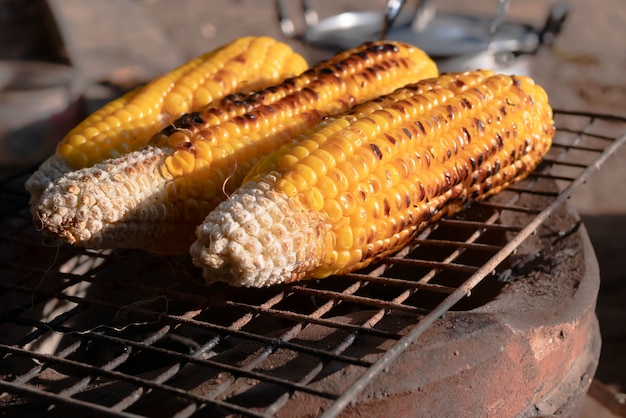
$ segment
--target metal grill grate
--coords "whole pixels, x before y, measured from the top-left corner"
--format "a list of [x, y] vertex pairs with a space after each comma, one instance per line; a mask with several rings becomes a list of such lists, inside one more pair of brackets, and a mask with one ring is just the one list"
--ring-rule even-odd
[[[97, 252], [45, 242], [32, 226], [23, 185], [29, 171], [6, 176], [0, 183], [0, 390], [0, 405], [7, 410], [65, 416], [70, 409], [101, 416], [173, 416], [177, 417], [234, 415], [266, 417], [279, 414], [288, 401], [303, 393], [318, 400], [323, 416], [334, 417], [357, 398], [369, 381], [382, 371], [446, 311], [472, 309], [488, 301], [502, 285], [502, 262], [594, 171], [626, 141], [626, 118], [572, 112], [556, 111], [558, 131], [552, 149], [539, 169], [531, 177], [484, 203], [474, 205], [452, 219], [443, 220], [420, 234], [409, 248], [364, 271], [340, 277], [263, 289], [237, 289], [219, 284], [206, 287], [187, 259], [163, 258], [136, 251]], [[320, 377], [349, 365], [361, 371], [344, 387], [322, 387]]]

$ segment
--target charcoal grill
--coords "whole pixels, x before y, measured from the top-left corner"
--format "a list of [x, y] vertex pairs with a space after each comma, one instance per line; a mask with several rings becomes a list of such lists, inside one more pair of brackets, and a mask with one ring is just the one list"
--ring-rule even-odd
[[[6, 174], [0, 183], [0, 408], [5, 415], [65, 417], [76, 411], [80, 416], [147, 417], [250, 416], [298, 416], [381, 415], [420, 411], [427, 416], [444, 416], [428, 410], [430, 404], [463, 409], [462, 395], [505, 415], [473, 379], [483, 379], [486, 390], [498, 396], [494, 383], [506, 388], [506, 379], [487, 382], [490, 368], [503, 368], [510, 381], [520, 377], [532, 397], [510, 394], [506, 402], [518, 409], [509, 416], [528, 416], [561, 411], [572, 393], [585, 393], [597, 364], [599, 342], [594, 313], [598, 269], [580, 220], [565, 200], [626, 141], [626, 118], [577, 112], [556, 111], [557, 132], [552, 149], [536, 172], [514, 187], [424, 231], [405, 250], [367, 269], [345, 276], [262, 289], [239, 289], [220, 284], [205, 286], [187, 258], [162, 258], [138, 251], [95, 251], [57, 245], [42, 238], [32, 225], [23, 184], [30, 171]], [[489, 330], [503, 328], [493, 319], [499, 315], [510, 319], [541, 311], [534, 305], [543, 299], [553, 306], [541, 318], [531, 317], [525, 332], [489, 339]], [[503, 362], [512, 347], [519, 347], [519, 335], [539, 352], [553, 364], [532, 368], [531, 357], [521, 352], [518, 366]], [[569, 385], [569, 395], [559, 397], [559, 384], [545, 380], [548, 375]], [[565, 294], [554, 290], [568, 282]], [[482, 356], [475, 369], [470, 361]], [[566, 354], [554, 357], [558, 346]], [[509, 305], [512, 312], [495, 312]], [[528, 377], [515, 370], [530, 369]], [[587, 258], [586, 266], [575, 262]], [[590, 285], [583, 276], [593, 276]]]

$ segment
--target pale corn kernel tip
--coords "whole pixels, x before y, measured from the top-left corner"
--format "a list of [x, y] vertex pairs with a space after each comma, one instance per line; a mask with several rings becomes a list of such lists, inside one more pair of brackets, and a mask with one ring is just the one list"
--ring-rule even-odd
[[[260, 183], [257, 189], [254, 183], [245, 184], [227, 200], [221, 203], [215, 211], [207, 217], [204, 226], [197, 228], [198, 240], [191, 246], [191, 254], [195, 264], [204, 268], [204, 276], [207, 281], [224, 280], [236, 286], [266, 286], [288, 281], [298, 276], [300, 266], [310, 264], [309, 256], [320, 254], [322, 249], [317, 247], [319, 240], [318, 235], [324, 231], [324, 227], [317, 227], [323, 221], [303, 208], [296, 208], [285, 194], [270, 190], [270, 183], [274, 181], [270, 176], [269, 181]], [[220, 218], [214, 215], [217, 212], [241, 219], [240, 210], [255, 215], [235, 227], [228, 222], [213, 223]], [[246, 246], [221, 244], [220, 239], [226, 239], [230, 242], [246, 242]], [[207, 253], [210, 257], [211, 265], [206, 265]], [[280, 216], [268, 214], [279, 211]]]

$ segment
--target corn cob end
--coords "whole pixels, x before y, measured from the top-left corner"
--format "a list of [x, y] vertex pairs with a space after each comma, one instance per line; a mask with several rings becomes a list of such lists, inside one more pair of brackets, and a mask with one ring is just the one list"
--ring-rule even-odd
[[[165, 195], [153, 194], [154, 188], [164, 184], [170, 179], [157, 169], [168, 155], [165, 150], [154, 147], [147, 147], [141, 151], [132, 152], [114, 160], [109, 160], [91, 167], [69, 172], [48, 185], [42, 193], [37, 205], [33, 205], [33, 217], [40, 226], [44, 235], [57, 238], [69, 244], [77, 244], [90, 248], [135, 248], [134, 242], [144, 240], [146, 235], [151, 234], [154, 224], [166, 221], [168, 208]], [[131, 214], [135, 214], [135, 223], [126, 220]], [[152, 239], [153, 245], [157, 245], [158, 239]]]
[[60, 178], [63, 174], [72, 170], [71, 167], [65, 158], [55, 154], [51, 156], [29, 177], [25, 183], [25, 188], [30, 194], [30, 201], [31, 209], [36, 209], [36, 203], [38, 203], [43, 192], [55, 179]]
[[298, 205], [296, 201], [280, 191], [274, 190], [276, 178], [273, 174], [268, 174], [263, 180], [257, 183], [252, 182], [245, 184], [227, 200], [221, 203], [216, 210], [210, 213], [203, 224], [199, 226], [196, 232], [198, 239], [191, 247], [190, 251], [194, 264], [203, 269], [203, 275], [207, 282], [223, 281], [235, 286], [262, 287], [300, 280], [318, 267], [324, 253], [324, 237], [329, 227], [318, 212], [309, 211]]

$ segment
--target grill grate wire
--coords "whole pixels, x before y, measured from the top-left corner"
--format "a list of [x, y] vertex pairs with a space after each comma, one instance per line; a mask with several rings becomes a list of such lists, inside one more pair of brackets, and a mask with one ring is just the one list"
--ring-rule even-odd
[[[411, 245], [374, 266], [345, 276], [262, 289], [238, 289], [219, 284], [206, 286], [199, 281], [200, 275], [186, 258], [162, 258], [138, 251], [96, 251], [57, 245], [42, 238], [32, 224], [22, 183], [35, 167], [0, 178], [0, 389], [0, 406], [18, 411], [44, 411], [53, 417], [74, 410], [110, 417], [163, 416], [181, 417], [230, 415], [258, 417], [273, 417], [300, 392], [318, 398], [325, 417], [335, 417], [357, 398], [364, 388], [447, 311], [469, 309], [484, 303], [502, 283], [498, 282], [498, 271], [507, 257], [626, 141], [626, 118], [560, 110], [554, 112], [558, 130], [551, 150], [535, 174], [485, 202], [475, 204], [453, 218], [444, 219], [420, 233]], [[329, 388], [319, 384], [322, 377], [348, 366], [359, 369], [359, 375], [345, 387]]]

